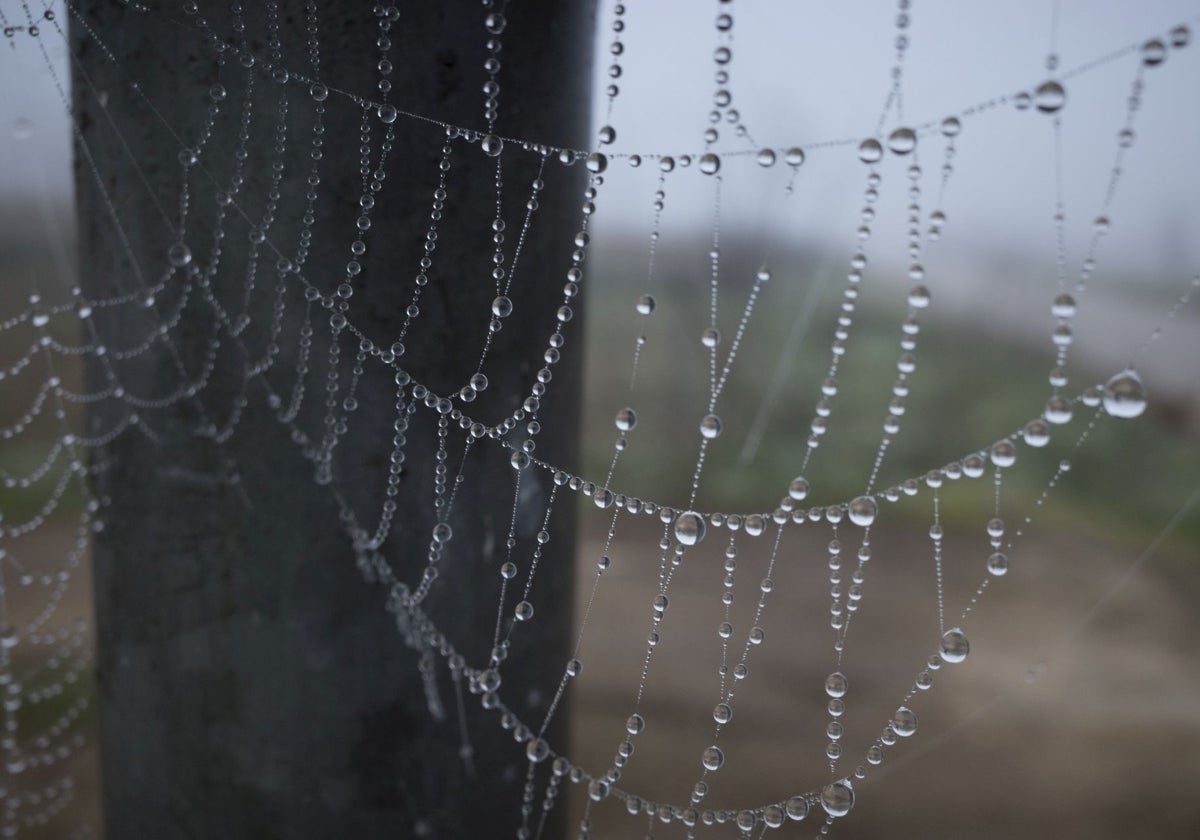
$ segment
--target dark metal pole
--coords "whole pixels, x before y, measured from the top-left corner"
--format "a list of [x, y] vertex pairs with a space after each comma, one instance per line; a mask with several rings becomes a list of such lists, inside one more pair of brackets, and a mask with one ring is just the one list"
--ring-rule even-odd
[[[297, 338], [307, 310], [314, 333], [303, 407], [293, 424], [321, 440], [331, 313], [306, 302], [296, 274], [286, 275], [278, 354], [272, 368], [246, 381], [247, 366], [266, 354], [278, 280], [275, 254], [262, 249], [244, 330], [236, 330], [252, 261], [249, 231], [269, 210], [271, 163], [285, 163], [268, 241], [294, 257], [305, 211], [314, 111], [307, 84], [272, 78], [266, 4], [245, 4], [245, 43], [261, 63], [247, 72], [229, 9], [138, 11], [118, 2], [93, 2], [71, 20], [82, 287], [91, 300], [132, 293], [138, 301], [95, 310], [90, 327], [109, 353], [88, 360], [91, 389], [124, 388], [91, 408], [87, 434], [101, 435], [133, 413], [156, 443], [131, 428], [98, 452], [114, 464], [93, 483], [106, 525], [94, 545], [105, 828], [110, 838], [514, 837], [520, 816], [525, 750], [469, 695], [467, 730], [475, 748], [471, 773], [461, 757], [453, 689], [440, 660], [438, 690], [451, 717], [437, 725], [430, 718], [416, 655], [402, 644], [383, 588], [364, 583], [332, 493], [336, 490], [366, 527], [375, 522], [387, 480], [396, 398], [395, 372], [369, 358], [357, 387], [357, 405], [334, 453], [333, 485], [322, 485], [267, 392], [290, 396], [300, 362]], [[491, 271], [495, 160], [461, 140], [455, 145], [433, 268], [405, 346], [404, 369], [438, 393], [449, 393], [475, 370], [495, 289]], [[539, 0], [511, 4], [503, 38], [499, 132], [579, 149], [586, 145], [593, 3]], [[400, 334], [428, 226], [444, 131], [436, 125], [400, 118], [347, 317], [382, 348]], [[490, 649], [514, 484], [507, 451], [485, 440], [473, 448], [450, 520], [454, 530], [426, 608], [472, 665], [484, 666]], [[513, 285], [514, 317], [497, 336], [486, 370], [492, 386], [469, 411], [493, 422], [520, 402], [541, 360], [578, 224], [584, 172], [552, 161]], [[407, 111], [482, 129], [486, 11], [475, 0], [402, 5], [392, 28], [392, 102]], [[301, 274], [327, 295], [342, 281], [358, 214], [361, 106], [334, 91], [325, 102], [320, 188]], [[562, 501], [539, 575], [537, 617], [514, 636], [504, 682], [523, 688], [507, 699], [532, 720], [540, 721], [561, 673], [570, 634], [569, 503]], [[394, 534], [383, 550], [399, 578], [416, 585], [436, 520], [432, 502], [436, 416], [422, 407], [410, 421]], [[378, 98], [378, 21], [369, 4], [316, 4], [322, 79], [330, 88]], [[543, 407], [538, 455], [572, 461], [577, 412], [578, 354], [565, 353]], [[180, 149], [201, 135], [216, 82], [225, 88], [207, 145], [187, 176], [189, 266], [168, 276], [181, 198]], [[515, 239], [539, 157], [514, 147], [504, 152], [504, 214]], [[233, 172], [240, 115], [249, 96], [251, 113], [244, 183], [223, 225], [219, 267], [210, 280], [219, 193]], [[278, 16], [283, 65], [309, 73], [306, 9], [286, 2]], [[517, 537], [530, 546], [551, 490], [547, 473], [530, 469], [524, 476]], [[358, 342], [342, 333], [338, 400], [344, 397]], [[165, 322], [171, 329], [129, 359], [119, 354]], [[285, 152], [275, 150], [280, 97], [287, 90]], [[372, 156], [386, 126], [370, 116]], [[171, 320], [186, 286], [190, 295], [176, 324]], [[461, 453], [462, 432], [453, 428], [451, 453]], [[241, 411], [232, 435], [218, 434]], [[214, 51], [210, 32], [229, 47]]]

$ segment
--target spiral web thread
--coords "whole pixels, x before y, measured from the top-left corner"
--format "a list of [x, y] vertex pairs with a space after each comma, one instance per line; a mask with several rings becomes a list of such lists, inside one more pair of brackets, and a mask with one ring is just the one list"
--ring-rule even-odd
[[[25, 304], [1, 315], [5, 345], [25, 348], [0, 364], [0, 388], [34, 398], [6, 412], [5, 447], [33, 431], [52, 442], [32, 465], [0, 458], [4, 484], [41, 499], [28, 516], [3, 512], [0, 661], [5, 707], [3, 835], [52, 823], [75, 795], [70, 760], [85, 745], [77, 727], [89, 701], [57, 702], [91, 667], [83, 627], [64, 620], [58, 608], [88, 552], [90, 534], [104, 527], [104, 500], [90, 494], [90, 480], [113, 467], [105, 448], [120, 436], [137, 435], [160, 447], [155, 414], [185, 401], [197, 407], [197, 434], [220, 444], [234, 437], [249, 400], [264, 400], [335, 502], [364, 577], [385, 590], [403, 642], [417, 654], [432, 720], [460, 729], [466, 766], [473, 760], [465, 704], [481, 703], [492, 723], [510, 731], [525, 758], [521, 837], [542, 837], [549, 812], [572, 794], [583, 804], [578, 836], [589, 837], [600, 811], [626, 812], [634, 822], [673, 824], [687, 838], [717, 830], [755, 837], [806, 819], [827, 835], [895, 745], [916, 733], [919, 699], [940, 671], [967, 658], [970, 616], [1019, 552], [1022, 540], [1098, 425], [1141, 414], [1146, 398], [1136, 365], [1194, 292], [1193, 278], [1151, 336], [1114, 336], [1131, 347], [1131, 365], [1104, 383], [1072, 388], [1067, 374], [1076, 312], [1085, 305], [1088, 281], [1101, 267], [1110, 214], [1116, 214], [1142, 92], [1171, 68], [1191, 38], [1188, 23], [1062, 72], [1052, 54], [1046, 79], [1026, 92], [985, 99], [949, 114], [910, 116], [903, 108], [910, 5], [900, 0], [896, 14], [895, 60], [875, 127], [854, 139], [762, 147], [733, 103], [734, 2], [716, 3], [713, 123], [693, 152], [619, 152], [620, 88], [611, 82], [596, 150], [572, 150], [496, 133], [503, 75], [498, 63], [483, 67], [485, 130], [453, 125], [404, 110], [387, 35], [404, 18], [404, 8], [376, 7], [380, 90], [370, 98], [328, 85], [319, 4], [306, 3], [308, 65], [284, 64], [276, 3], [269, 3], [267, 32], [246, 32], [234, 3], [228, 32], [207, 21], [194, 3], [142, 13], [186, 27], [223, 73], [245, 77], [239, 102], [215, 82], [197, 107], [207, 114], [196, 136], [179, 136], [125, 72], [120, 58], [72, 7], [7, 6], [0, 24], [15, 49], [42, 51], [65, 109], [71, 110], [67, 84], [46, 53], [46, 40], [65, 37], [68, 14], [126, 79], [178, 146], [179, 190], [152, 198], [172, 235], [154, 265], [137, 260], [114, 201], [106, 201], [112, 232], [132, 269], [118, 293], [95, 300], [53, 278], [35, 277]], [[1051, 306], [1049, 394], [1019, 427], [980, 430], [979, 447], [920, 473], [886, 483], [888, 455], [902, 444], [909, 390], [921, 387], [916, 355], [925, 317], [937, 308], [938, 250], [953, 228], [939, 208], [954, 185], [954, 160], [979, 116], [1005, 107], [1050, 124], [1059, 183], [1051, 217], [1057, 243], [1055, 284], [1037, 303]], [[861, 209], [823, 372], [796, 400], [815, 398], [806, 447], [794, 454], [796, 480], [735, 511], [704, 507], [707, 459], [729, 434], [721, 415], [725, 388], [739, 373], [739, 353], [787, 269], [773, 265], [769, 245], [750, 277], [729, 278], [722, 221], [722, 185], [760, 169], [771, 175], [771, 199], [793, 208], [797, 183], [808, 169], [856, 153], [862, 162]], [[605, 185], [640, 167], [657, 168], [644, 288], [630, 317], [638, 319], [628, 367], [629, 406], [614, 406], [617, 434], [608, 468], [587, 476], [539, 457], [540, 403], [553, 389], [555, 364], [574, 347], [589, 250], [597, 247], [592, 218], [603, 218]], [[793, 643], [767, 634], [776, 603], [787, 600], [775, 581], [790, 552], [797, 530], [820, 531], [830, 604], [827, 638], [797, 641], [829, 646], [824, 758], [829, 774], [797, 780], [785, 797], [723, 804], [719, 781], [735, 763], [721, 746], [737, 726], [738, 699], [755, 680], [754, 655], [763, 645]], [[673, 184], [687, 178], [712, 187], [706, 304], [697, 351], [706, 354], [704, 411], [686, 424], [696, 455], [672, 499], [648, 500], [621, 473], [622, 462], [638, 445], [638, 402], [656, 398], [637, 371], [656, 347], [647, 337], [673, 292], [660, 277]], [[469, 154], [494, 158], [496, 290], [492, 311], [480, 313], [481, 358], [473, 377], [441, 395], [413, 378], [406, 366], [405, 338], [421, 325], [421, 293], [435, 275], [438, 219], [454, 198], [453, 161]], [[936, 619], [913, 659], [913, 676], [862, 755], [843, 755], [843, 715], [856, 698], [844, 669], [859, 609], [871, 591], [871, 567], [890, 551], [881, 527], [892, 508], [926, 504]], [[676, 582], [694, 566], [712, 569], [724, 557], [715, 639], [720, 651], [709, 746], [692, 758], [694, 784], [671, 798], [623, 785], [642, 733], [655, 723], [647, 702], [659, 648], [670, 634]], [[870, 234], [888, 223], [906, 227], [909, 281], [893, 355], [876, 360], [897, 370], [890, 393], [880, 395], [884, 422], [858, 496], [834, 498], [808, 477], [821, 457], [823, 437], [837, 425], [844, 357], [852, 353], [860, 299], [891, 292], [871, 285]], [[429, 603], [452, 595], [438, 584], [438, 564], [473, 447], [503, 447], [513, 466], [514, 489], [490, 661], [469, 662], [430, 619]], [[418, 123], [440, 125], [439, 178], [423, 253], [400, 335], [383, 345], [355, 325], [347, 313], [359, 273], [370, 268], [371, 208], [388, 193], [389, 150], [399, 133]], [[539, 565], [554, 505], [573, 504], [578, 496], [604, 520], [605, 541], [568, 660], [552, 700], [534, 716], [520, 710], [503, 678], [509, 641], [537, 618]], [[593, 607], [617, 563], [656, 563], [658, 579], [645, 616], [648, 634], [611, 759], [585, 764], [545, 739], [607, 618]], [[1111, 63], [1130, 68], [1130, 85], [1102, 200], [1091, 212], [1090, 238], [1082, 256], [1068, 254], [1066, 235], [1078, 216], [1066, 212], [1062, 193], [1064, 85]], [[590, 174], [563, 294], [534, 313], [514, 312], [508, 293], [524, 272], [561, 272], [565, 267], [522, 264], [521, 248], [536, 227], [539, 193], [554, 188], [554, 169], [585, 166]], [[363, 200], [346, 227], [351, 257], [344, 272], [306, 263], [321, 180], [330, 178], [315, 152], [332, 110], [357, 109]], [[360, 382], [369, 366], [385, 367], [395, 383], [395, 438], [386, 444], [393, 477], [374, 511], [353, 508], [339, 488], [338, 443], [353, 430]], [[394, 498], [411, 424], [435, 428], [439, 472], [427, 478], [437, 516], [423, 573], [401, 580], [386, 553], [387, 537], [405, 519]], [[472, 415], [498, 328], [523, 316], [529, 329], [546, 328], [546, 348], [513, 413], [497, 418]], [[962, 600], [950, 594], [941, 509], [945, 495], [973, 485], [991, 500], [979, 546], [979, 584]], [[220, 299], [221, 249], [192, 235], [192, 219], [203, 212], [216, 234], [250, 235], [251, 247], [237, 299]], [[275, 158], [265, 185], [247, 176], [237, 155], [229, 172], [207, 168], [207, 149], [225, 143], [244, 150], [258, 128], [270, 136]], [[531, 546], [517, 539], [522, 476], [533, 469], [552, 473], [554, 489], [535, 516], [544, 523]], [[1006, 475], [1051, 440], [1062, 452], [1033, 501], [1006, 494]], [[123, 363], [152, 356], [177, 370], [178, 386], [167, 394], [143, 394], [122, 378]], [[206, 393], [221, 346], [236, 348], [246, 362], [241, 388], [220, 407]], [[76, 536], [65, 555], [48, 563], [29, 555], [46, 525], [71, 528]], [[174, 336], [188, 319], [207, 325], [209, 354], [189, 367]], [[749, 463], [790, 369], [781, 363], [741, 454]], [[94, 391], [72, 391], [60, 371], [85, 357], [105, 371], [108, 384]], [[104, 335], [95, 313], [138, 309], [143, 335]], [[621, 79], [622, 37], [636, 6], [610, 8], [612, 79]], [[503, 2], [487, 2], [478, 35], [497, 44], [508, 38]], [[303, 207], [282, 207], [274, 196], [285, 178], [311, 178]], [[908, 216], [898, 223], [874, 208], [887, 188], [906, 191]], [[104, 193], [102, 168], [74, 123], [79, 165]], [[506, 163], [523, 155], [538, 159], [532, 183], [506, 180]], [[273, 220], [288, 213], [303, 219], [295, 242], [273, 239]], [[33, 732], [21, 723], [20, 709], [43, 705], [55, 711]], [[273, 299], [270, 322], [251, 324], [252, 300]], [[502, 198], [525, 194], [524, 213], [505, 222]], [[215, 207], [192, 202], [197, 183], [217, 189]], [[792, 318], [802, 333], [815, 318], [807, 298]], [[740, 312], [721, 311], [730, 284], [744, 295]], [[81, 409], [106, 419], [103, 428], [82, 430]], [[659, 539], [647, 545], [637, 519], [655, 523]], [[294, 310], [306, 313], [294, 336], [283, 327]], [[307, 424], [302, 408], [315, 402], [320, 422]]]

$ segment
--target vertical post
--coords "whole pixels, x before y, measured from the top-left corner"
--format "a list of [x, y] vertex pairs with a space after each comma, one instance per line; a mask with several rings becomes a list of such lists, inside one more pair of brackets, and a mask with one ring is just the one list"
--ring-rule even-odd
[[[89, 328], [109, 353], [88, 359], [90, 390], [124, 389], [90, 409], [87, 435], [101, 435], [136, 414], [136, 424], [98, 452], [113, 465], [93, 482], [106, 526], [94, 541], [98, 674], [105, 817], [108, 837], [495, 837], [516, 835], [524, 776], [524, 749], [469, 695], [467, 729], [475, 748], [471, 773], [461, 756], [453, 689], [440, 660], [437, 686], [450, 719], [432, 722], [416, 655], [403, 645], [383, 589], [363, 582], [334, 493], [371, 528], [384, 498], [397, 397], [394, 371], [368, 357], [333, 463], [333, 484], [320, 484], [269, 393], [290, 397], [301, 361], [297, 341], [307, 312], [314, 334], [302, 408], [292, 424], [321, 440], [331, 313], [306, 300], [297, 272], [276, 274], [276, 254], [263, 246], [255, 262], [249, 231], [267, 228], [270, 245], [295, 260], [306, 206], [315, 110], [307, 83], [275, 78], [270, 69], [270, 3], [246, 3], [244, 41], [229, 9], [140, 11], [116, 2], [94, 2], [71, 20], [82, 290], [92, 300], [132, 294], [137, 303], [96, 309]], [[496, 163], [474, 143], [455, 142], [433, 265], [406, 343], [402, 367], [439, 394], [452, 394], [475, 371], [495, 290], [491, 269]], [[362, 108], [342, 92], [378, 99], [378, 18], [368, 4], [316, 4], [321, 80], [329, 87], [312, 232], [299, 274], [328, 296], [342, 282], [359, 212]], [[511, 4], [503, 37], [499, 132], [569, 147], [585, 147], [594, 4], [537, 0]], [[435, 124], [399, 119], [346, 317], [372, 341], [386, 348], [401, 332], [428, 226], [445, 131]], [[484, 440], [472, 449], [449, 521], [454, 530], [426, 608], [472, 666], [484, 667], [491, 648], [504, 543], [512, 516], [513, 474], [506, 449]], [[515, 315], [497, 335], [486, 369], [491, 387], [469, 411], [493, 422], [521, 402], [541, 361], [578, 223], [584, 172], [552, 161], [511, 291]], [[392, 102], [406, 111], [469, 127], [482, 127], [486, 10], [473, 0], [402, 5], [391, 29]], [[539, 723], [566, 661], [571, 619], [569, 504], [563, 500], [538, 574], [538, 617], [514, 637], [504, 681], [523, 689], [506, 699]], [[411, 417], [393, 534], [382, 550], [399, 578], [415, 585], [424, 567], [435, 517], [432, 500], [436, 415], [423, 407]], [[578, 354], [565, 353], [542, 411], [538, 455], [571, 461], [577, 417]], [[501, 157], [510, 256], [539, 157], [510, 143]], [[288, 1], [277, 14], [283, 66], [311, 76], [307, 7]], [[186, 175], [188, 265], [172, 270], [168, 251], [178, 238], [182, 148], [198, 146], [218, 82], [224, 89], [209, 139]], [[525, 472], [516, 534], [527, 546], [540, 526], [551, 487], [545, 470]], [[224, 222], [217, 224], [219, 191], [227, 190], [246, 100], [250, 115], [243, 183]], [[340, 332], [339, 403], [345, 395], [359, 340]], [[367, 121], [373, 167], [386, 125], [371, 111]], [[169, 331], [127, 360], [121, 355], [162, 323]], [[269, 370], [246, 377], [273, 340], [281, 347]], [[270, 214], [270, 174], [276, 160], [284, 164], [277, 205]], [[279, 339], [270, 336], [278, 282], [283, 281]], [[450, 467], [464, 439], [453, 425]], [[260, 60], [249, 71], [239, 59], [245, 48]]]

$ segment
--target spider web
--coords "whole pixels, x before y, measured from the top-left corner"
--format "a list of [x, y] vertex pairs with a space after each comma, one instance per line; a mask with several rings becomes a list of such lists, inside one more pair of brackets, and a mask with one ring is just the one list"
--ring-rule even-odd
[[[686, 77], [702, 103], [692, 132], [679, 139], [623, 110], [636, 75], [640, 5], [605, 8], [596, 148], [575, 150], [501, 132], [506, 101], [502, 61], [479, 68], [483, 122], [463, 126], [405, 110], [394, 36], [405, 9], [377, 6], [354, 59], [375, 65], [376, 91], [343, 90], [331, 79], [327, 11], [267, 3], [264, 29], [251, 32], [239, 5], [212, 12], [190, 3], [129, 10], [185, 29], [206, 57], [196, 69], [196, 127], [176, 127], [111, 44], [78, 10], [24, 5], [0, 22], [14, 51], [35, 51], [53, 68], [46, 42], [68, 38], [66, 20], [125, 80], [178, 167], [172, 192], [155, 190], [149, 166], [139, 171], [154, 224], [130, 213], [73, 117], [77, 166], [99, 195], [126, 272], [103, 279], [104, 295], [34, 275], [29, 295], [4, 301], [6, 441], [36, 440], [35, 447], [5, 448], [3, 480], [23, 494], [5, 507], [0, 672], [5, 678], [5, 836], [52, 823], [76, 795], [73, 770], [90, 695], [71, 690], [91, 669], [85, 629], [59, 615], [96, 532], [105, 528], [114, 442], [135, 435], [169, 459], [174, 431], [157, 419], [184, 410], [192, 435], [213, 445], [222, 478], [237, 493], [239, 465], [223, 453], [252, 401], [264, 402], [330, 499], [365, 579], [384, 589], [403, 643], [415, 653], [432, 723], [458, 730], [467, 774], [477, 722], [509, 732], [520, 771], [511, 796], [523, 838], [549, 833], [547, 815], [567, 807], [582, 838], [642, 830], [660, 836], [763, 836], [777, 829], [826, 833], [870, 804], [874, 780], [918, 751], [931, 689], [966, 667], [977, 612], [1016, 576], [1030, 535], [1082, 459], [1092, 480], [1109, 480], [1156, 383], [1148, 374], [1166, 327], [1187, 316], [1195, 268], [1180, 272], [1165, 297], [1132, 282], [1133, 295], [1169, 299], [1149, 322], [1107, 325], [1095, 342], [1117, 356], [1100, 377], [1076, 359], [1090, 299], [1122, 282], [1123, 253], [1150, 250], [1123, 193], [1155, 136], [1144, 137], [1145, 110], [1192, 111], [1186, 87], [1193, 21], [1142, 33], [1119, 49], [1059, 60], [1060, 10], [1038, 19], [1051, 53], [1041, 66], [1005, 66], [1007, 88], [926, 113], [910, 69], [922, 12], [906, 3], [873, 7], [890, 24], [871, 106], [855, 101], [846, 134], [778, 139], [749, 82], [759, 10], [723, 1], [704, 13], [712, 64]], [[493, 255], [488, 310], [475, 313], [474, 369], [451, 382], [422, 333], [444, 219], [470, 200], [496, 209], [481, 246]], [[449, 639], [438, 619], [456, 598], [442, 561], [462, 529], [476, 451], [499, 451], [512, 467], [490, 590], [497, 615], [492, 639]], [[974, 212], [959, 183], [1002, 164], [1027, 195], [1039, 262], [1031, 279], [993, 297], [958, 276], [991, 273], [992, 251], [954, 229]], [[555, 688], [535, 709], [509, 678], [522, 636], [554, 598], [542, 546], [559, 539], [553, 513], [576, 505], [583, 520], [579, 614], [564, 661], [536, 662]], [[389, 237], [374, 224], [385, 201], [411, 208], [424, 243], [394, 304], [405, 312], [400, 332], [384, 341], [356, 322], [353, 302]], [[583, 428], [583, 466], [545, 454], [554, 416], [541, 408], [571, 382], [585, 312], [596, 393]], [[972, 413], [977, 394], [955, 401], [921, 374], [955, 357], [974, 380], [1036, 377], [1023, 395]], [[555, 266], [528, 261], [553, 192], [569, 190], [572, 176], [586, 178], [575, 232]], [[383, 487], [363, 487], [342, 461], [366, 406], [392, 405], [378, 457], [389, 464]], [[788, 732], [770, 732], [799, 755], [782, 779], [731, 785], [763, 765], [752, 722], [786, 719]], [[586, 709], [593, 695], [606, 714], [577, 750], [552, 736], [567, 704]], [[476, 32], [493, 60], [523, 37], [508, 27], [505, 4], [484, 4]], [[427, 551], [415, 574], [390, 554], [392, 533], [426, 521]], [[323, 227], [323, 183], [361, 180], [357, 206], [338, 209], [336, 230]], [[986, 339], [988, 317], [1030, 324], [1027, 358]], [[105, 94], [76, 69], [73, 93], [60, 64], [50, 93], [72, 114], [72, 96], [104, 103]], [[397, 503], [401, 476], [418, 463], [428, 492], [420, 514]], [[545, 336], [537, 359], [505, 357], [503, 335], [519, 329]], [[433, 165], [419, 191], [395, 152], [422, 142]], [[921, 576], [925, 594], [875, 622], [871, 608]], [[1156, 546], [1195, 508], [1195, 492], [1162, 509]], [[1090, 100], [1113, 128], [1072, 134], [1072, 111]], [[63, 555], [41, 563], [39, 537], [52, 528], [73, 535]], [[530, 299], [524, 275], [561, 274], [562, 293]], [[344, 265], [310, 264], [324, 238], [344, 244]], [[324, 149], [347, 141], [354, 165], [329, 173]], [[304, 21], [306, 43], [289, 44], [279, 30], [285, 11]], [[1195, 400], [1195, 362], [1162, 366], [1185, 371], [1178, 401]], [[452, 181], [462, 160], [477, 181], [464, 199]], [[166, 370], [171, 389], [148, 394], [139, 383]], [[1027, 146], [1039, 148], [1042, 170], [1020, 171]], [[949, 328], [959, 321], [981, 331], [972, 344]], [[652, 44], [664, 37], [648, 13], [640, 21]], [[701, 714], [674, 706], [681, 684]], [[822, 178], [836, 184], [837, 202], [822, 201]], [[995, 159], [1004, 142], [1020, 144], [1005, 164]], [[240, 375], [226, 378], [227, 353], [239, 357]], [[433, 829], [414, 803], [416, 832]], [[133, 133], [112, 120], [118, 146]], [[49, 723], [21, 711], [49, 707]], [[802, 658], [772, 650], [819, 650]]]

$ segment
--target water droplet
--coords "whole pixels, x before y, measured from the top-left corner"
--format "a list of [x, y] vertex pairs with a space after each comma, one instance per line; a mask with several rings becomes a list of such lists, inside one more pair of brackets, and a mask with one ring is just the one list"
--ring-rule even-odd
[[1141, 48], [1143, 64], [1147, 66], [1155, 66], [1160, 64], [1165, 60], [1166, 54], [1166, 47], [1162, 40], [1155, 38], [1145, 42]]
[[387, 104], [379, 105], [376, 112], [378, 117], [386, 124], [390, 124], [395, 122], [398, 116], [398, 111], [393, 105]]
[[1064, 88], [1058, 81], [1049, 80], [1039, 85], [1035, 91], [1034, 98], [1037, 109], [1044, 113], [1054, 113], [1062, 108], [1066, 100], [1066, 94]]
[[843, 780], [824, 786], [821, 792], [821, 805], [828, 814], [833, 817], [842, 817], [849, 813], [854, 804], [854, 792], [849, 780]]
[[800, 795], [789, 797], [785, 805], [785, 810], [789, 819], [795, 821], [803, 820], [807, 816], [809, 808], [809, 804], [806, 798]]
[[608, 796], [610, 789], [610, 784], [606, 781], [602, 779], [594, 779], [589, 783], [588, 790], [588, 794], [590, 799], [598, 802], [604, 800]]
[[757, 151], [756, 159], [759, 165], [763, 167], [770, 167], [774, 165], [776, 161], [776, 153], [771, 149], [765, 148]]
[[721, 163], [719, 156], [712, 153], [704, 153], [699, 160], [699, 168], [702, 173], [709, 175], [715, 174], [719, 171]]
[[533, 605], [529, 602], [524, 600], [517, 604], [514, 613], [517, 620], [522, 621], [528, 621], [533, 617], [534, 611]]
[[512, 453], [510, 460], [512, 468], [516, 470], [524, 470], [530, 465], [531, 461], [530, 457], [526, 452], [518, 450]]
[[1170, 37], [1171, 45], [1176, 48], [1182, 48], [1188, 45], [1190, 41], [1190, 30], [1188, 26], [1182, 24], [1173, 28], [1170, 32]]
[[848, 679], [841, 671], [830, 673], [825, 682], [825, 690], [828, 696], [835, 698], [841, 698], [846, 694], [848, 687]]
[[873, 138], [869, 138], [862, 141], [859, 147], [858, 152], [859, 159], [863, 162], [869, 164], [873, 164], [879, 162], [882, 157], [883, 151], [882, 147], [878, 140]]
[[997, 467], [1006, 468], [1011, 466], [1015, 463], [1016, 453], [1015, 448], [1011, 440], [1005, 439], [994, 444], [990, 451], [990, 456], [992, 461]]
[[453, 535], [452, 527], [448, 523], [442, 522], [436, 525], [433, 530], [432, 535], [433, 540], [440, 544], [444, 544], [450, 541]]
[[1023, 437], [1026, 444], [1031, 446], [1040, 448], [1048, 444], [1050, 437], [1050, 432], [1048, 424], [1043, 420], [1039, 419], [1035, 419], [1028, 422], [1023, 429]]
[[485, 154], [492, 157], [496, 157], [500, 155], [503, 149], [503, 143], [502, 139], [492, 134], [487, 134], [482, 137], [481, 142], [481, 147]]
[[614, 142], [617, 136], [614, 128], [610, 125], [606, 125], [601, 127], [598, 133], [599, 140], [603, 144], [610, 144]]
[[313, 83], [309, 89], [310, 96], [317, 102], [322, 102], [326, 100], [328, 96], [328, 88], [323, 84], [317, 83]]
[[708, 771], [718, 771], [723, 765], [725, 758], [723, 751], [718, 747], [714, 745], [705, 749], [702, 755], [702, 764]]
[[1060, 318], [1069, 318], [1073, 317], [1076, 311], [1076, 303], [1074, 298], [1068, 294], [1060, 294], [1054, 299], [1051, 309], [1053, 316]]
[[550, 750], [549, 746], [545, 740], [541, 738], [537, 738], [527, 743], [526, 753], [528, 760], [534, 763], [538, 763], [543, 761], [549, 756]]
[[628, 432], [635, 428], [637, 424], [637, 416], [635, 412], [632, 408], [626, 407], [618, 410], [615, 420], [615, 424], [618, 429], [623, 432]]
[[723, 427], [721, 419], [716, 414], [707, 414], [702, 420], [700, 424], [700, 431], [703, 437], [707, 439], [714, 439], [720, 435]]
[[765, 825], [770, 828], [778, 828], [783, 825], [785, 818], [784, 810], [778, 805], [770, 805], [763, 808], [762, 818]]
[[512, 314], [513, 308], [512, 301], [506, 296], [498, 296], [492, 303], [492, 312], [495, 317], [500, 318], [505, 318]]
[[691, 546], [696, 544], [703, 540], [706, 532], [706, 525], [703, 517], [697, 513], [689, 511], [680, 514], [675, 521], [674, 529], [675, 537], [682, 545]]
[[1004, 553], [996, 552], [989, 556], [987, 563], [987, 568], [989, 573], [997, 577], [1005, 575], [1008, 570], [1009, 562], [1008, 558]]
[[644, 730], [645, 726], [644, 718], [638, 713], [631, 714], [626, 722], [626, 731], [632, 735], [638, 735]]
[[788, 494], [792, 500], [800, 501], [806, 498], [811, 490], [808, 482], [803, 476], [798, 476], [791, 481], [788, 490]]
[[907, 707], [901, 706], [896, 711], [893, 717], [891, 725], [893, 731], [898, 735], [902, 737], [908, 737], [914, 734], [917, 728], [917, 717], [915, 713]]
[[656, 302], [653, 296], [646, 294], [639, 297], [635, 306], [636, 310], [639, 314], [646, 315], [653, 313], [656, 307]]
[[923, 285], [917, 285], [910, 289], [907, 300], [909, 306], [916, 309], [922, 309], [928, 307], [931, 301], [931, 295], [929, 289]]
[[916, 148], [917, 140], [916, 133], [910, 128], [902, 127], [894, 130], [888, 137], [888, 146], [889, 150], [898, 155], [906, 155], [912, 152]]
[[506, 27], [506, 20], [503, 14], [497, 13], [490, 13], [485, 18], [485, 27], [490, 35], [499, 35], [503, 33]]
[[785, 161], [789, 166], [797, 167], [803, 164], [806, 158], [804, 151], [798, 147], [790, 147], [785, 153]]
[[1133, 418], [1143, 414], [1147, 403], [1143, 384], [1138, 374], [1132, 369], [1120, 372], [1109, 379], [1104, 388], [1103, 403], [1106, 412], [1111, 416], [1119, 418]]
[[701, 338], [701, 342], [705, 347], [714, 348], [720, 343], [721, 337], [720, 331], [713, 327], [708, 327], [703, 332]]
[[714, 707], [713, 716], [714, 720], [719, 724], [728, 724], [732, 718], [733, 711], [730, 705], [726, 703], [719, 703]]
[[604, 154], [597, 152], [593, 152], [588, 157], [586, 161], [586, 167], [588, 171], [597, 174], [603, 173], [607, 167], [607, 158]]
[[960, 663], [966, 659], [970, 650], [969, 640], [960, 628], [955, 627], [945, 632], [940, 641], [940, 658], [947, 663]]
[[961, 130], [961, 121], [956, 117], [947, 117], [942, 121], [940, 129], [943, 136], [950, 137], [957, 136]]
[[848, 514], [851, 522], [861, 527], [867, 527], [874, 523], [878, 512], [878, 506], [876, 501], [873, 497], [864, 495], [858, 497], [851, 501], [848, 507]]
[[179, 268], [188, 265], [192, 260], [192, 255], [190, 250], [186, 244], [182, 243], [174, 243], [168, 250], [168, 260], [172, 266]]
[[1043, 413], [1044, 418], [1051, 423], [1061, 425], [1071, 421], [1073, 414], [1073, 408], [1071, 402], [1065, 398], [1060, 396], [1053, 396], [1047, 400]]

